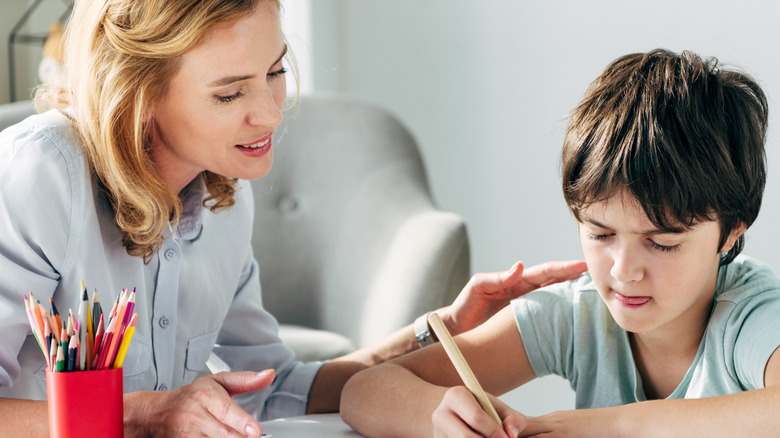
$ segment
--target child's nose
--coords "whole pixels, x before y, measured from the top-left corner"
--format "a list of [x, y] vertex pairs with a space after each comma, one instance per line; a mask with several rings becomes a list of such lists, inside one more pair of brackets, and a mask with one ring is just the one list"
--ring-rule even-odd
[[618, 249], [614, 252], [613, 263], [610, 273], [614, 279], [622, 283], [629, 283], [638, 281], [642, 279], [644, 270], [642, 265], [641, 258], [633, 251], [629, 248], [623, 247]]

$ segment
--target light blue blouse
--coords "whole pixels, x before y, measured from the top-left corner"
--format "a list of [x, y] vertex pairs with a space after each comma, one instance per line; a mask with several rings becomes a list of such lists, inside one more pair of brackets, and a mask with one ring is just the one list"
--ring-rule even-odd
[[182, 192], [186, 212], [179, 225], [148, 264], [126, 253], [110, 204], [98, 187], [66, 117], [55, 110], [32, 117], [0, 133], [0, 334], [0, 397], [46, 399], [44, 358], [31, 333], [22, 297], [30, 291], [48, 308], [50, 296], [61, 314], [78, 310], [82, 280], [90, 293], [96, 289], [106, 313], [123, 288], [136, 288], [137, 326], [123, 365], [125, 392], [144, 390], [172, 390], [193, 382], [213, 350], [233, 371], [275, 369], [277, 377], [270, 389], [235, 398], [248, 412], [260, 420], [304, 414], [309, 390], [321, 363], [304, 364], [294, 361], [294, 354], [279, 341], [277, 321], [262, 306], [258, 267], [250, 245], [253, 216], [253, 201], [250, 185], [242, 180], [234, 208], [215, 214], [201, 207], [203, 182], [198, 178]]
[[[530, 363], [537, 376], [556, 374], [568, 379], [576, 393], [575, 408], [593, 408], [615, 406], [646, 400], [641, 377], [635, 363], [627, 333], [615, 322], [588, 274], [584, 274], [580, 279], [556, 285], [530, 293], [511, 302]], [[729, 265], [720, 267], [712, 312], [697, 353], [686, 375], [669, 398], [698, 398], [730, 394], [764, 387], [764, 370], [771, 355], [780, 345], [780, 280], [768, 266], [741, 254]]]

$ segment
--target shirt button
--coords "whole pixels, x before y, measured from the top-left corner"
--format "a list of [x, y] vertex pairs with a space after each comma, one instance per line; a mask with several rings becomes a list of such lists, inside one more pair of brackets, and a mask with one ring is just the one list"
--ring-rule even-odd
[[163, 384], [161, 384], [160, 386], [159, 384], [158, 390], [163, 391], [167, 391], [168, 389], [167, 385]]
[[169, 324], [170, 322], [168, 318], [164, 316], [162, 317], [161, 317], [159, 321], [159, 325], [163, 328], [166, 328]]
[[173, 249], [166, 249], [164, 253], [164, 257], [168, 260], [170, 260], [174, 258], [176, 254], [176, 251]]

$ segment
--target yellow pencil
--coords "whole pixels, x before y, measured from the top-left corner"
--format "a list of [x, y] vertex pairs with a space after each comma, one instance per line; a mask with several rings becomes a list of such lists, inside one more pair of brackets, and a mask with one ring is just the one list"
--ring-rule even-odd
[[500, 425], [503, 431], [503, 423], [469, 366], [440, 317], [437, 313], [433, 312], [428, 317], [428, 322], [436, 335], [464, 383], [466, 387], [470, 390], [484, 410]]
[[131, 319], [130, 322], [126, 328], [115, 360], [112, 368], [121, 368], [126, 353], [135, 328], [138, 313], [135, 313]]

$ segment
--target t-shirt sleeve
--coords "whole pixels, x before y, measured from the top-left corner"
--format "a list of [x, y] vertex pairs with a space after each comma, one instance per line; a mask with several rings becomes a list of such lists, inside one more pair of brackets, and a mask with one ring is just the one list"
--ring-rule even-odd
[[554, 374], [567, 378], [572, 370], [573, 332], [572, 328], [573, 320], [573, 305], [571, 297], [567, 290], [570, 283], [566, 282], [535, 291], [512, 301], [517, 325], [522, 338], [526, 353], [533, 370], [538, 378], [550, 374]]
[[736, 323], [740, 325], [734, 329], [737, 334], [733, 354], [736, 373], [742, 386], [747, 390], [764, 388], [764, 372], [769, 358], [780, 345], [780, 293], [779, 289], [772, 293], [764, 293], [753, 298], [750, 306], [737, 313]]

